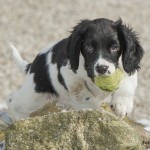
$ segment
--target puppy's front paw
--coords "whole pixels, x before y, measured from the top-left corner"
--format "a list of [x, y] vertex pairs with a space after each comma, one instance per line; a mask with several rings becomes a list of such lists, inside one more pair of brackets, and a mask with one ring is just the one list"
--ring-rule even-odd
[[116, 115], [123, 117], [131, 113], [133, 108], [133, 99], [128, 97], [113, 97], [110, 104], [112, 110], [113, 110]]

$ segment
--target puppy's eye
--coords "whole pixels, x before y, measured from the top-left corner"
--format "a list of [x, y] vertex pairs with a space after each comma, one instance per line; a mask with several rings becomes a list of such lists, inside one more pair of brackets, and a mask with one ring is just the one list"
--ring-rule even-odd
[[111, 53], [115, 53], [115, 52], [119, 51], [119, 49], [118, 45], [115, 44], [111, 46], [110, 51]]
[[86, 45], [86, 47], [85, 47], [87, 52], [91, 53], [95, 50], [94, 49], [91, 45]]

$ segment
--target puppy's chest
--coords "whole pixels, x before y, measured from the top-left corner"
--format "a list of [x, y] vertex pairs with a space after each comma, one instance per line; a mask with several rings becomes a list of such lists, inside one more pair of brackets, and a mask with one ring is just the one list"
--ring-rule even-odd
[[67, 105], [74, 109], [79, 110], [89, 108], [95, 109], [99, 109], [100, 107], [100, 105], [103, 99], [107, 97], [110, 93], [105, 92], [96, 87], [95, 85], [90, 82], [91, 83], [86, 83], [89, 82], [81, 78], [77, 78], [74, 82], [72, 80], [72, 83], [68, 85], [68, 101], [64, 100], [61, 99], [61, 96], [60, 98], [60, 102], [66, 105], [64, 106], [68, 106]]

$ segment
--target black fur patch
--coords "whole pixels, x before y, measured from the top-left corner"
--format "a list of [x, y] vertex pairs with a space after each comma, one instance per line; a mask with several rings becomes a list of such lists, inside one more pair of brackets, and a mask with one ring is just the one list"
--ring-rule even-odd
[[63, 85], [66, 90], [68, 90], [68, 89], [61, 74], [59, 70], [58, 77], [58, 81]]
[[26, 67], [25, 74], [26, 72], [26, 75], [29, 70], [31, 66], [31, 64], [28, 64]]
[[68, 90], [68, 89], [63, 78], [63, 77], [60, 72], [60, 68], [63, 66], [66, 66], [68, 61], [68, 60], [65, 50], [67, 41], [69, 40], [67, 39], [63, 39], [63, 40], [59, 42], [53, 47], [52, 52], [53, 53], [52, 56], [52, 63], [55, 64], [55, 63], [57, 64], [58, 74], [58, 80], [60, 83], [61, 84], [62, 84], [65, 89]]
[[36, 85], [35, 87], [35, 91], [40, 93], [44, 93], [47, 92], [53, 94], [58, 95], [56, 90], [54, 88], [52, 84], [51, 79], [48, 73], [48, 67], [46, 63], [46, 60], [48, 53], [43, 53], [45, 54], [41, 54], [36, 57], [31, 66], [31, 68], [30, 73], [34, 73], [34, 81]]
[[141, 45], [140, 46], [140, 42], [139, 39], [135, 31], [131, 28], [125, 25], [119, 24], [118, 24], [117, 28], [118, 36], [120, 41], [120, 45], [122, 50], [122, 59], [124, 70], [130, 75], [134, 73], [135, 71], [140, 69], [140, 62], [143, 56], [144, 52], [144, 51]]
[[52, 63], [55, 64], [56, 63], [58, 68], [61, 68], [62, 66], [66, 66], [68, 61], [67, 55], [66, 52], [65, 48], [66, 50], [66, 45], [68, 41], [68, 39], [63, 39], [63, 40], [59, 42], [53, 47], [52, 52], [53, 53], [52, 56]]

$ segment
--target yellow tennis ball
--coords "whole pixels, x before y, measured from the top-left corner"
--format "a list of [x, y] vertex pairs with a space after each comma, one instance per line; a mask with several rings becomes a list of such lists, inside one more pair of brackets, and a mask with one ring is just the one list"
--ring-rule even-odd
[[102, 90], [109, 91], [114, 91], [118, 89], [121, 81], [124, 75], [122, 70], [118, 68], [112, 75], [108, 76], [103, 76], [95, 77], [94, 80], [95, 85], [102, 89]]

